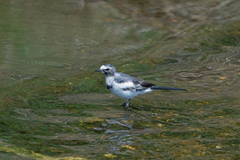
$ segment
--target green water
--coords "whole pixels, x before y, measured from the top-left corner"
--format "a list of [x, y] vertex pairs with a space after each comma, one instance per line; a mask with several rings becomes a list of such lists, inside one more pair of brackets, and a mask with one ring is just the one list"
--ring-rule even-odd
[[[24, 160], [43, 159], [173, 159], [240, 159], [240, 153], [240, 84], [240, 33], [239, 10], [240, 4], [237, 0], [191, 1], [147, 1], [127, 0], [121, 1], [85, 0], [44, 0], [40, 1], [22, 0], [1, 0], [0, 6], [0, 159], [20, 159]], [[106, 63], [112, 64], [120, 71], [153, 83], [159, 86], [184, 88], [189, 92], [173, 91], [158, 91], [139, 96], [131, 100], [131, 111], [126, 111], [121, 105], [125, 100], [119, 98], [109, 92], [104, 83], [104, 75], [93, 71]]]

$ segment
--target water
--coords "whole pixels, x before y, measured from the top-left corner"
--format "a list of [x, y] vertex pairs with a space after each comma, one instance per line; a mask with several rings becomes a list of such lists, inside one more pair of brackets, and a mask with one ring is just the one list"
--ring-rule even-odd
[[[49, 1], [43, 0], [38, 2], [27, 0], [1, 0], [0, 5], [0, 102], [1, 108], [0, 117], [0, 159], [130, 159], [239, 159], [240, 135], [239, 109], [240, 49], [240, 36], [239, 9], [240, 5], [237, 0], [191, 1], [113, 1], [55, 0]], [[106, 62], [115, 65], [117, 70], [140, 78], [160, 86], [184, 88], [189, 92], [173, 91], [158, 91], [139, 96], [131, 100], [131, 111], [127, 111], [120, 105], [125, 101], [108, 92], [104, 83], [104, 75], [92, 72]]]

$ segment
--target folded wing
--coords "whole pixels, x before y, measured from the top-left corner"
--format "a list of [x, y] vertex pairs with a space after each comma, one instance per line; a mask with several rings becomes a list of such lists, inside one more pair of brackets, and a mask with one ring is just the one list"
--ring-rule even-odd
[[121, 87], [122, 89], [127, 90], [143, 89], [155, 86], [154, 84], [150, 83], [134, 77], [128, 75], [123, 73], [116, 73], [115, 75], [115, 79], [116, 83], [118, 83], [117, 85]]

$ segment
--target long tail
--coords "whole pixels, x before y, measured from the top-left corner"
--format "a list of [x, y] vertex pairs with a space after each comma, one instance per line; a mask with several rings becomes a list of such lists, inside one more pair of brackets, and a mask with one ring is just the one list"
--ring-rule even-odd
[[185, 89], [175, 88], [167, 87], [151, 87], [152, 90], [177, 90], [188, 91]]

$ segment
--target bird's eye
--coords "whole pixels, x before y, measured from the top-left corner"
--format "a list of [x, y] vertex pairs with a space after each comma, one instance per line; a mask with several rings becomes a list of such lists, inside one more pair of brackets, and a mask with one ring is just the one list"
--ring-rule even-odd
[[106, 71], [109, 71], [109, 68], [107, 68]]

